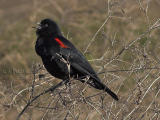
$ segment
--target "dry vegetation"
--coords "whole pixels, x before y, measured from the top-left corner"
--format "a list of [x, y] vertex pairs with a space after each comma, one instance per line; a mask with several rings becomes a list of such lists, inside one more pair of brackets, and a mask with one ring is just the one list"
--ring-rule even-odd
[[87, 85], [71, 79], [71, 85], [64, 85], [53, 92], [48, 92], [37, 99], [30, 105], [22, 115], [20, 119], [29, 120], [114, 120], [159, 120], [160, 118], [160, 64], [160, 13], [160, 0], [68, 0], [70, 1], [64, 0], [9, 0], [11, 1], [1, 0], [0, 9], [0, 83], [0, 120], [14, 120], [28, 102], [36, 96], [57, 83], [61, 81], [49, 75], [43, 67], [39, 57], [35, 54], [34, 47], [36, 38], [35, 31], [31, 27], [37, 22], [44, 18], [53, 18], [60, 26], [64, 35], [78, 47], [84, 54], [91, 63], [105, 84], [118, 94], [120, 100], [116, 102], [104, 92], [96, 90], [88, 86]]

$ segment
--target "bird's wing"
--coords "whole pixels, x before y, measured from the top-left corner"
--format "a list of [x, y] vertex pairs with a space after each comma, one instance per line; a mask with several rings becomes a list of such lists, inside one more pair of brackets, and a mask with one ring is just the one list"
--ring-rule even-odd
[[97, 76], [95, 72], [89, 63], [86, 59], [77, 49], [69, 48], [62, 48], [61, 51], [61, 55], [65, 58], [63, 59], [68, 60], [71, 66], [72, 67], [78, 71], [79, 72], [85, 75], [88, 75], [92, 78], [98, 81], [100, 81], [100, 80]]
[[60, 36], [56, 38], [53, 38], [59, 43], [60, 47], [60, 53], [66, 61], [67, 60], [68, 60], [72, 68], [73, 68], [77, 71], [85, 75], [89, 75], [90, 77], [99, 81], [100, 81], [100, 80], [91, 66], [84, 56], [80, 51], [76, 49], [72, 43], [62, 36]]
[[[115, 100], [118, 100], [118, 98], [116, 94], [110, 90], [107, 86], [102, 83], [89, 63], [86, 59], [81, 52], [80, 52], [68, 41], [64, 39], [63, 38], [64, 45], [67, 45], [67, 47], [61, 47], [60, 51], [60, 55], [66, 60], [64, 61], [68, 61], [71, 67], [74, 68], [74, 69], [82, 74], [84, 74], [84, 77], [88, 75], [88, 77], [89, 75], [91, 79], [92, 77], [92, 80], [87, 81], [87, 83], [94, 87], [98, 89], [102, 89], [112, 96]], [[84, 78], [79, 78], [82, 79]]]

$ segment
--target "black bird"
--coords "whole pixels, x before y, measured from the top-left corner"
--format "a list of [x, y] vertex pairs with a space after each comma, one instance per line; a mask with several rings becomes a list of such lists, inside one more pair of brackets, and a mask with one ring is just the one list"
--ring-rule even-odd
[[117, 95], [110, 90], [107, 86], [102, 83], [99, 77], [98, 77], [93, 69], [82, 53], [75, 48], [73, 44], [64, 37], [63, 36], [58, 26], [55, 22], [50, 19], [45, 19], [40, 22], [36, 28], [37, 39], [35, 47], [36, 52], [42, 59], [42, 61], [45, 67], [50, 74], [57, 78], [64, 80], [69, 80], [70, 77], [82, 81], [80, 82], [85, 82], [85, 81], [84, 78], [88, 76], [88, 80], [86, 82], [87, 83], [91, 86], [97, 89], [106, 91], [109, 95], [111, 95], [114, 99], [118, 101], [118, 99]]

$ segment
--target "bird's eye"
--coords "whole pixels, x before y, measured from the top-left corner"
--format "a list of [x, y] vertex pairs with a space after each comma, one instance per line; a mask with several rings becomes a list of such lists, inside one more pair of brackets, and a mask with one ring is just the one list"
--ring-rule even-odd
[[48, 27], [48, 24], [45, 24], [45, 27]]

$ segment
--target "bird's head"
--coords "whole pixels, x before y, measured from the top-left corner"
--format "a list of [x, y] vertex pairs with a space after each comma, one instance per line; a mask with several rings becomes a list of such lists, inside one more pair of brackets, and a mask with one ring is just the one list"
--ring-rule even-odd
[[40, 23], [37, 23], [37, 27], [33, 27], [36, 28], [36, 34], [39, 36], [46, 36], [57, 35], [61, 35], [61, 32], [58, 26], [53, 20], [49, 19], [43, 19], [43, 21], [42, 19]]

